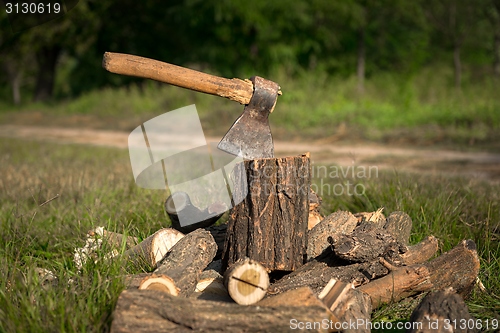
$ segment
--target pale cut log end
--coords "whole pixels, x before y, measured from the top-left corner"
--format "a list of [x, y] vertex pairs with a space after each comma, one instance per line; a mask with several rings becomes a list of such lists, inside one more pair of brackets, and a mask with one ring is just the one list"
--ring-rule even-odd
[[235, 302], [241, 305], [248, 305], [253, 304], [261, 300], [265, 296], [270, 283], [268, 273], [264, 267], [257, 262], [247, 258], [237, 262], [227, 270], [224, 276], [224, 283], [227, 288], [229, 294]]
[[178, 288], [175, 286], [175, 282], [169, 277], [165, 275], [157, 275], [153, 274], [146, 277], [140, 282], [138, 289], [143, 290], [153, 290], [165, 292], [169, 294], [174, 296], [178, 296], [179, 292]]

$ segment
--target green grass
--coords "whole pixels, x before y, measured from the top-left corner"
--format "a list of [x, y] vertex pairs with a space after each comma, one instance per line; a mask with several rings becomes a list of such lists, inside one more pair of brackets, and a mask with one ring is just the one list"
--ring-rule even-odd
[[[0, 309], [0, 332], [100, 332], [109, 330], [112, 310], [124, 285], [121, 275], [138, 271], [125, 269], [120, 260], [108, 265], [102, 260], [95, 263], [89, 262], [80, 273], [72, 261], [74, 248], [82, 246], [88, 229], [98, 226], [144, 238], [161, 227], [169, 226], [169, 222], [162, 205], [166, 197], [165, 191], [153, 191], [140, 189], [134, 184], [127, 150], [3, 139], [0, 142]], [[358, 185], [358, 192], [364, 189], [362, 195], [349, 195], [345, 193], [329, 194], [325, 188], [321, 191], [324, 201], [322, 206], [325, 214], [343, 208], [353, 212], [370, 211], [384, 206], [387, 214], [397, 209], [407, 212], [413, 219], [412, 243], [416, 242], [431, 234], [440, 238], [442, 252], [448, 250], [464, 239], [470, 238], [476, 242], [481, 259], [481, 280], [489, 291], [485, 293], [475, 292], [468, 301], [470, 311], [479, 318], [497, 318], [500, 311], [500, 241], [500, 186], [475, 180], [442, 176], [421, 176], [380, 171], [368, 178], [340, 178], [324, 179], [330, 186], [348, 181]], [[374, 312], [374, 320], [407, 319], [411, 309], [398, 304]], [[34, 267], [51, 269], [59, 279], [58, 285], [47, 289], [40, 288]], [[98, 253], [102, 259], [106, 249]], [[58, 194], [57, 198], [43, 205]]]
[[[281, 138], [299, 137], [318, 138], [328, 137], [382, 141], [403, 141], [420, 144], [437, 144], [481, 145], [498, 142], [500, 125], [500, 100], [497, 93], [498, 82], [485, 80], [477, 82], [464, 80], [462, 91], [457, 91], [452, 85], [452, 72], [443, 66], [428, 68], [412, 76], [382, 74], [366, 80], [364, 95], [358, 92], [355, 78], [332, 77], [320, 72], [309, 72], [293, 79], [282, 73], [269, 74], [269, 78], [281, 84], [283, 93], [270, 119], [274, 135]], [[191, 104], [196, 104], [205, 130], [208, 134], [224, 134], [242, 110], [241, 106], [224, 99], [145, 80], [143, 84], [113, 89], [109, 88], [86, 93], [77, 98], [50, 104], [37, 104], [27, 103], [19, 107], [0, 103], [0, 123], [38, 124], [42, 123], [80, 126], [84, 122], [86, 126], [128, 130], [134, 128], [141, 122], [168, 111]]]

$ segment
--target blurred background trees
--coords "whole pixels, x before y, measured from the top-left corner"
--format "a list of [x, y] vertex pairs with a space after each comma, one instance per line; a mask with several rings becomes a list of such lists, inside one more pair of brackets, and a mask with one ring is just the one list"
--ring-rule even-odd
[[62, 17], [36, 27], [16, 33], [12, 33], [5, 11], [1, 11], [0, 60], [0, 98], [16, 104], [30, 100], [45, 101], [74, 97], [84, 92], [108, 86], [121, 86], [137, 79], [108, 74], [100, 66], [104, 51], [128, 53], [165, 61], [230, 77], [247, 77], [257, 74], [264, 76], [277, 71], [285, 72], [290, 77], [319, 72], [341, 77], [356, 77], [359, 93], [363, 93], [365, 78], [386, 73], [410, 76], [429, 66], [447, 66], [454, 71], [453, 85], [459, 90], [464, 79], [481, 81], [495, 76], [500, 79], [500, 0], [314, 0], [276, 1], [194, 0], [145, 1], [125, 0], [80, 0], [77, 6]]

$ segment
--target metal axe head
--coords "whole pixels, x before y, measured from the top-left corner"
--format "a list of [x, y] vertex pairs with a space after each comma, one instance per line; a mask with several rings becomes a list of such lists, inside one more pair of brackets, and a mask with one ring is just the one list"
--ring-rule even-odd
[[254, 91], [248, 105], [246, 105], [243, 112], [219, 143], [217, 148], [234, 155], [241, 156], [246, 159], [267, 158], [274, 157], [274, 149], [272, 137], [268, 119], [269, 114], [273, 111], [276, 104], [277, 98], [281, 93], [279, 85], [276, 83], [257, 76], [250, 78], [254, 85]]

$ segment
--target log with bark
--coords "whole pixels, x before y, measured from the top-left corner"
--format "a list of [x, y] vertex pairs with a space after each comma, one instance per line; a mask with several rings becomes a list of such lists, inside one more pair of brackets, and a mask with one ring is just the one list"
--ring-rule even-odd
[[292, 329], [298, 329], [302, 325], [318, 323], [323, 323], [328, 325], [315, 324], [309, 331], [316, 332], [328, 332], [329, 325], [332, 315], [326, 307], [321, 305], [312, 305], [300, 307], [294, 306], [243, 306], [235, 304], [178, 297], [173, 296], [166, 293], [148, 290], [126, 290], [121, 293], [113, 314], [114, 319], [111, 326], [111, 333], [138, 333], [202, 331], [211, 332], [288, 332]]
[[235, 184], [233, 194], [236, 202], [241, 202], [233, 208], [229, 217], [226, 239], [223, 255], [223, 270], [243, 258], [247, 257], [260, 263], [269, 271], [279, 270], [286, 271], [292, 271], [303, 265], [306, 253], [306, 241], [308, 226], [310, 180], [310, 159], [308, 154], [296, 157], [273, 158], [250, 160], [238, 165], [234, 171]]
[[[385, 266], [381, 264], [378, 258], [368, 262], [351, 264], [337, 258], [331, 249], [320, 256], [306, 264], [296, 271], [291, 273], [274, 283], [270, 286], [269, 293], [274, 294], [279, 293], [302, 286], [308, 286], [318, 295], [332, 278], [343, 282], [352, 283], [357, 286], [367, 283], [374, 279], [387, 275], [390, 271]], [[394, 259], [396, 265], [412, 265], [425, 262], [433, 256], [438, 250], [438, 243], [435, 237], [429, 236], [420, 243], [407, 248], [407, 251], [399, 256], [399, 260]]]
[[424, 297], [420, 303], [414, 310], [410, 318], [410, 322], [414, 323], [406, 333], [439, 333], [452, 332], [469, 333], [478, 332], [481, 325], [478, 324], [470, 314], [466, 305], [461, 296], [454, 292], [452, 288], [431, 292]]
[[172, 228], [165, 228], [159, 230], [137, 245], [132, 247], [123, 254], [131, 264], [141, 267], [147, 267], [156, 268], [158, 264], [167, 254], [170, 250], [184, 235], [178, 231]]
[[241, 305], [248, 305], [253, 304], [261, 300], [265, 295], [269, 286], [269, 276], [265, 268], [257, 262], [248, 258], [244, 258], [235, 263], [227, 269], [224, 275], [224, 284], [226, 287], [231, 298], [237, 303]]
[[215, 257], [217, 246], [210, 232], [203, 229], [197, 229], [184, 237], [174, 245], [162, 262], [158, 266], [154, 273], [158, 275], [163, 275], [167, 276], [173, 281], [181, 296], [188, 296], [195, 291], [196, 285], [202, 272], [213, 259]]

